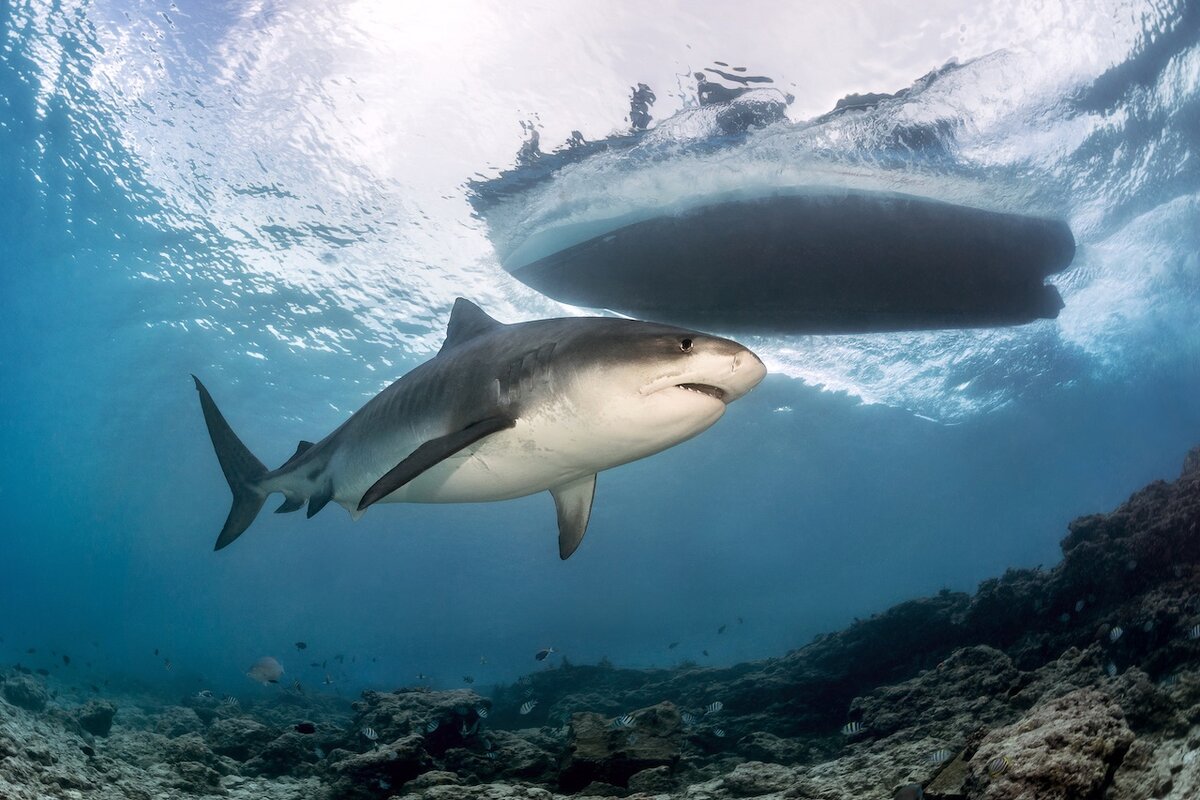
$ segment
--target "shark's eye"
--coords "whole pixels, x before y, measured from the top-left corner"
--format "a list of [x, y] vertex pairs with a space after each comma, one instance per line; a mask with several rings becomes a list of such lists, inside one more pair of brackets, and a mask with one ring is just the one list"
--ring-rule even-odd
[[680, 341], [680, 348], [682, 352], [690, 352], [693, 348], [693, 340], [689, 338], [685, 338]]

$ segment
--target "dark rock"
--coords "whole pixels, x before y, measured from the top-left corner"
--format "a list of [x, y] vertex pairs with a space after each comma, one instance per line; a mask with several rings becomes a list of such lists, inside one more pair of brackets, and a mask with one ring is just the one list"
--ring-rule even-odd
[[591, 713], [577, 713], [572, 718], [567, 751], [559, 777], [559, 784], [564, 791], [574, 792], [595, 781], [625, 787], [632, 775], [643, 770], [661, 766], [673, 767], [679, 761], [682, 736], [679, 710], [671, 703], [660, 704], [633, 712], [634, 723], [631, 727], [614, 728], [610, 718]]
[[6, 700], [13, 705], [26, 710], [37, 712], [45, 709], [49, 696], [41, 681], [32, 676], [18, 673], [9, 676], [3, 684], [3, 695]]
[[628, 787], [630, 791], [652, 794], [666, 793], [676, 789], [678, 782], [672, 773], [671, 767], [661, 766], [640, 771], [631, 776], [628, 782]]
[[303, 774], [308, 771], [301, 768], [305, 765], [315, 764], [319, 761], [311, 737], [293, 731], [289, 731], [270, 742], [253, 757], [246, 762], [242, 770], [246, 774], [256, 774], [274, 777], [290, 774]]
[[278, 732], [246, 716], [219, 720], [207, 729], [205, 737], [211, 748], [217, 754], [224, 755], [239, 761], [247, 761], [259, 753], [276, 738]]
[[624, 788], [620, 787], [601, 781], [593, 781], [577, 793], [581, 797], [623, 797], [629, 792]]
[[71, 712], [82, 729], [95, 736], [107, 737], [112, 727], [114, 717], [117, 711], [116, 705], [106, 700], [91, 700], [83, 706]]
[[205, 726], [196, 714], [193, 709], [177, 706], [170, 706], [162, 711], [155, 721], [155, 731], [167, 737], [176, 737], [202, 731]]
[[399, 787], [433, 768], [433, 761], [423, 747], [422, 737], [415, 733], [363, 753], [346, 756], [333, 765], [332, 770], [338, 778], [334, 795], [340, 798], [375, 797], [383, 790], [382, 796], [389, 796], [385, 787]]

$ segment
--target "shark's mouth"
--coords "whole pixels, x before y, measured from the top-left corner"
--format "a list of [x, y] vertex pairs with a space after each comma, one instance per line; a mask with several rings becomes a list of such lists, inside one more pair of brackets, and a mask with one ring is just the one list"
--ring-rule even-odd
[[677, 387], [689, 391], [695, 392], [709, 396], [719, 400], [724, 401], [726, 394], [725, 390], [718, 387], [706, 384], [690, 383], [677, 384]]

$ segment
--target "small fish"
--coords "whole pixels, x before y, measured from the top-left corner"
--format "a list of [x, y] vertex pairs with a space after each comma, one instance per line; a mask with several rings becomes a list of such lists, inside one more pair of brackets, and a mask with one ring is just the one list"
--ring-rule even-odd
[[667, 649], [671, 650], [676, 648], [679, 644], [679, 643], [680, 642], [676, 641], [669, 644]]
[[310, 667], [313, 668], [322, 668], [322, 663], [320, 662], [313, 661], [311, 662], [310, 663]]
[[478, 719], [469, 727], [465, 721], [461, 722], [460, 734], [464, 739], [472, 735], [477, 731], [480, 722]]
[[211, 699], [215, 696], [211, 690], [204, 689], [199, 691], [198, 690], [196, 697], [199, 699]]
[[900, 787], [893, 796], [893, 800], [924, 800], [925, 796], [922, 788], [920, 784], [915, 783], [905, 785]]
[[485, 719], [488, 718], [490, 711], [485, 705], [480, 705], [476, 707], [475, 711], [478, 717]]
[[260, 684], [277, 684], [284, 673], [284, 669], [278, 660], [269, 656], [261, 658], [247, 671], [246, 675]]
[[326, 673], [323, 679], [323, 685], [330, 685], [334, 683], [334, 680], [330, 674]]
[[437, 730], [440, 726], [440, 720], [432, 720], [427, 722], [425, 726], [425, 730], [427, 733], [431, 733]]
[[539, 661], [543, 661], [556, 651], [553, 647], [548, 647], [535, 652], [535, 660]]
[[1187, 638], [1190, 640], [1195, 640], [1200, 639], [1200, 623], [1190, 628], [1187, 633]]
[[295, 646], [298, 651], [302, 651], [308, 648], [307, 643], [302, 641], [295, 642]]
[[422, 673], [418, 673], [415, 677], [417, 681], [426, 681], [430, 677]]
[[744, 622], [743, 618], [739, 616], [738, 618], [737, 616], [737, 623], [739, 624], [743, 624]]
[[1064, 612], [1059, 618], [1060, 622], [1065, 624], [1070, 622], [1071, 616], [1069, 613]]
[[718, 700], [711, 703], [705, 707], [705, 714], [714, 714], [720, 712], [724, 707], [723, 702]]
[[69, 656], [63, 653], [62, 658], [65, 666], [70, 666], [71, 660]]
[[726, 736], [726, 732], [722, 728], [718, 727], [713, 729], [713, 733], [716, 737], [720, 738], [724, 738]]
[[991, 777], [995, 777], [1000, 775], [1007, 771], [1011, 763], [1008, 757], [1001, 755], [990, 760], [987, 765], [988, 772]]
[[237, 698], [233, 696], [225, 696], [222, 701], [222, 705], [229, 708], [233, 708], [239, 706], [239, 702]]
[[635, 721], [631, 714], [626, 714], [616, 718], [611, 722], [611, 727], [618, 729], [632, 727]]
[[709, 651], [707, 650], [703, 650], [702, 653], [705, 657], [708, 657], [709, 655]]
[[167, 671], [171, 671], [173, 665], [170, 659], [164, 659], [164, 669]]
[[326, 758], [326, 752], [319, 746], [315, 746], [313, 751], [316, 756], [320, 761]]
[[949, 761], [954, 755], [953, 751], [943, 748], [944, 749], [939, 749], [927, 756], [926, 761], [928, 763], [937, 766]]
[[1081, 599], [1077, 601], [1074, 607], [1075, 612], [1078, 613], [1082, 611], [1086, 605], [1085, 601]]
[[693, 725], [697, 722], [697, 718], [689, 712], [683, 712], [681, 715], [681, 719], [684, 724], [689, 726]]
[[36, 648], [28, 648], [26, 652], [31, 655], [36, 653], [37, 652]]
[[626, 739], [627, 744], [631, 745], [631, 746], [636, 744], [639, 738], [637, 734], [633, 733], [628, 735]]
[[846, 724], [840, 729], [842, 734], [846, 736], [853, 736], [863, 731], [864, 727], [860, 721], [854, 721]]
[[1109, 677], [1115, 677], [1118, 673], [1118, 669], [1114, 662], [1110, 661], [1105, 667], [1105, 671]]
[[531, 699], [522, 704], [519, 709], [519, 713], [522, 715], [527, 715], [535, 708], [538, 703], [537, 699]]
[[391, 783], [384, 779], [380, 778], [378, 781], [379, 788], [385, 791], [389, 790], [391, 787]]
[[483, 656], [480, 656], [480, 664], [485, 666], [489, 663], [488, 662], [487, 658]]
[[305, 721], [299, 723], [294, 726], [294, 730], [298, 733], [308, 735], [316, 733], [316, 727], [314, 723]]
[[718, 628], [717, 633], [719, 634], [723, 634], [727, 628], [727, 624], [723, 624]]
[[1124, 632], [1120, 626], [1114, 626], [1109, 632], [1109, 636], [1110, 642], [1114, 643], [1120, 639]]
[[464, 675], [462, 679], [464, 683], [469, 684], [473, 684], [475, 680], [473, 676], [468, 675]]
[[375, 741], [379, 738], [377, 733], [371, 726], [365, 726], [360, 731], [360, 735], [370, 741]]
[[492, 760], [496, 760], [498, 758], [498, 754], [495, 750], [486, 752], [485, 757]]
[[156, 657], [160, 655], [159, 648], [155, 648], [154, 650], [154, 654]]

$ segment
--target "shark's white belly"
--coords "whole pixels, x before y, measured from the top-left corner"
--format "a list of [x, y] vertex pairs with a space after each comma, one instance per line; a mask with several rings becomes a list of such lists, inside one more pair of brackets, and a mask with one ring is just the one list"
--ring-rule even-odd
[[[560, 417], [551, 420], [543, 417], [531, 420], [519, 419], [514, 427], [491, 435], [427, 470], [404, 486], [383, 498], [380, 502], [448, 503], [497, 501], [534, 494], [646, 455], [613, 438], [598, 435], [595, 430]], [[355, 507], [359, 499], [380, 476], [394, 465], [397, 460], [380, 467], [383, 462], [340, 465], [334, 480], [336, 488], [335, 500], [348, 507]], [[407, 453], [413, 447], [391, 449], [393, 453]]]

